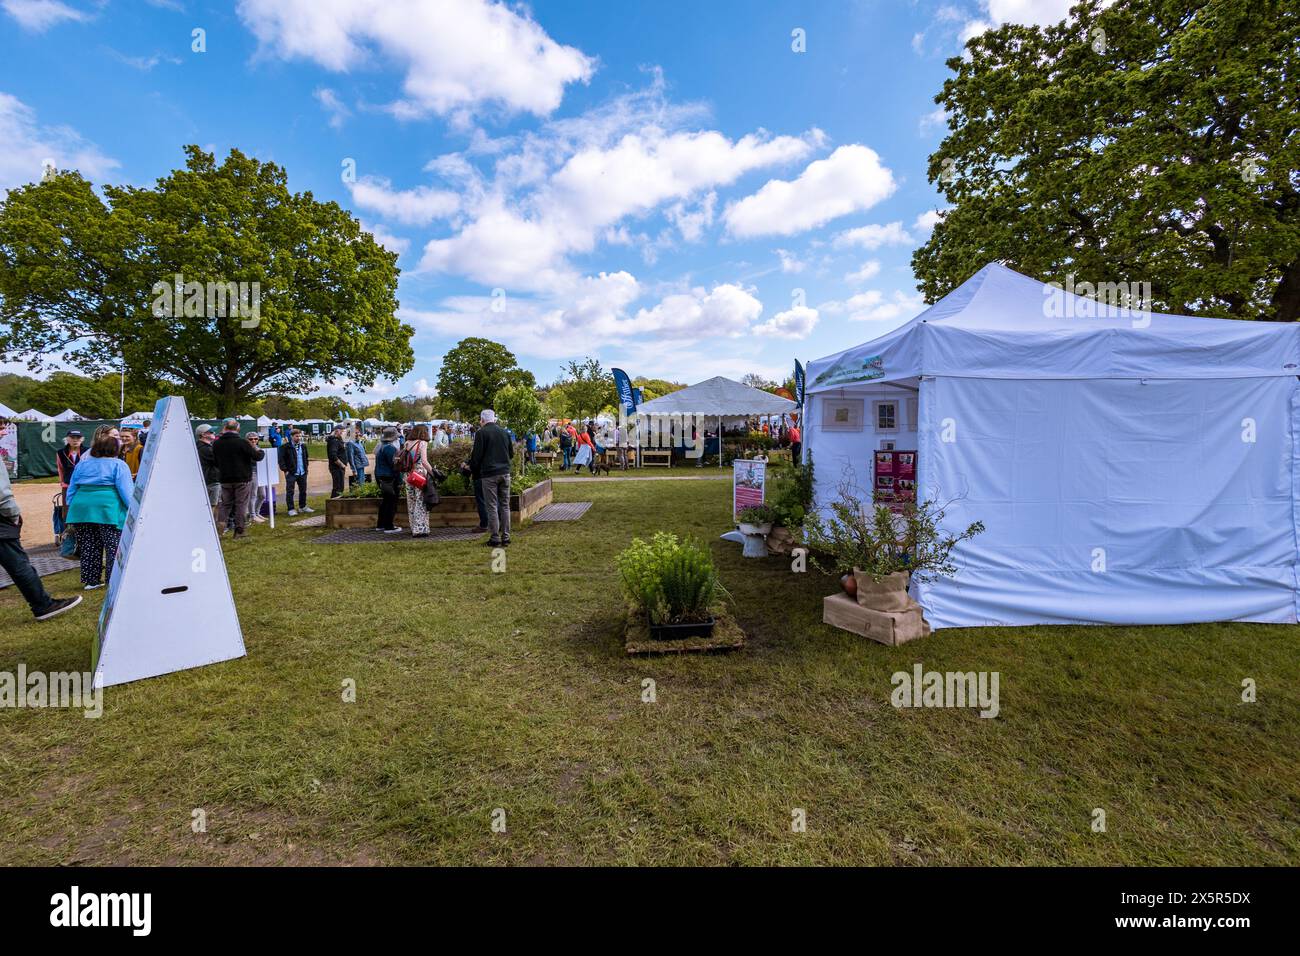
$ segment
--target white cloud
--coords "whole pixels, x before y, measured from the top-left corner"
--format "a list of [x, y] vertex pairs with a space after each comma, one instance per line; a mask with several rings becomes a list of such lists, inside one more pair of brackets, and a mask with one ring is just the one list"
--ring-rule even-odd
[[452, 273], [468, 278], [485, 286], [527, 291], [554, 291], [571, 274], [563, 255], [571, 248], [566, 236], [545, 222], [525, 218], [497, 198], [478, 211], [476, 219], [453, 237], [432, 240], [427, 243], [417, 271]]
[[42, 127], [37, 124], [34, 111], [12, 95], [0, 92], [0, 143], [4, 144], [0, 152], [0, 193], [20, 185], [39, 181], [43, 175], [45, 162], [52, 162], [57, 169], [77, 169], [89, 179], [100, 180], [112, 173], [120, 164], [83, 139], [69, 127]]
[[947, 113], [943, 107], [939, 107], [922, 116], [919, 122], [919, 129], [921, 134], [926, 134], [937, 128], [946, 127], [947, 119]]
[[713, 224], [717, 195], [715, 191], [710, 191], [690, 210], [685, 202], [677, 202], [666, 210], [665, 215], [678, 229], [683, 239], [688, 242], [697, 242], [702, 237], [704, 230]]
[[400, 255], [404, 254], [410, 246], [410, 240], [394, 235], [381, 225], [373, 225], [362, 222], [362, 228], [372, 234], [376, 242], [389, 251], [398, 253]]
[[[963, 46], [971, 38], [1009, 22], [1024, 25], [1048, 26], [1067, 19], [1070, 9], [1079, 0], [981, 0], [983, 15], [967, 21], [960, 31], [959, 40]], [[1110, 2], [1103, 2], [1103, 6], [1108, 6]]]
[[945, 210], [928, 210], [918, 215], [913, 225], [913, 229], [919, 234], [927, 234], [932, 231], [935, 225], [942, 221]]
[[632, 323], [638, 333], [651, 332], [676, 338], [689, 339], [723, 336], [738, 336], [746, 333], [762, 311], [762, 303], [748, 290], [733, 284], [721, 284], [706, 292], [701, 288], [696, 288], [687, 293], [668, 295], [652, 308], [639, 310]]
[[911, 318], [925, 309], [924, 299], [919, 294], [895, 291], [888, 297], [876, 290], [870, 290], [855, 295], [844, 301], [823, 303], [820, 307], [821, 311], [837, 315], [842, 314], [855, 321], [884, 321]]
[[0, 0], [0, 6], [24, 29], [34, 32], [42, 32], [61, 22], [68, 21], [82, 22], [91, 19], [89, 14], [56, 0]]
[[335, 129], [341, 129], [346, 119], [351, 115], [351, 111], [342, 101], [332, 89], [326, 88], [319, 88], [313, 93], [326, 112], [330, 114], [329, 125]]
[[896, 221], [884, 225], [872, 224], [856, 228], [839, 233], [832, 242], [837, 247], [861, 247], [871, 251], [886, 245], [906, 245], [914, 243], [914, 238], [909, 234], [900, 221]]
[[457, 193], [428, 186], [422, 186], [407, 190], [394, 190], [386, 179], [366, 176], [349, 185], [353, 202], [360, 207], [373, 211], [384, 218], [408, 225], [427, 225], [439, 219], [447, 218], [457, 211], [460, 199]]
[[765, 235], [790, 235], [820, 226], [837, 217], [871, 208], [894, 192], [896, 184], [890, 170], [881, 164], [877, 152], [865, 146], [855, 144], [838, 147], [828, 158], [812, 162], [794, 181], [771, 180], [752, 195], [728, 205], [723, 217], [731, 234], [741, 239]]
[[814, 329], [818, 320], [818, 310], [807, 306], [797, 306], [779, 313], [769, 320], [753, 328], [754, 335], [794, 339], [806, 338]]
[[548, 115], [559, 106], [568, 83], [588, 81], [597, 64], [576, 48], [556, 43], [524, 9], [482, 0], [239, 0], [238, 14], [266, 50], [286, 59], [309, 59], [334, 72], [346, 72], [368, 65], [392, 65], [404, 71], [403, 97], [389, 106], [396, 116], [409, 119], [434, 113], [461, 119], [489, 104], [514, 112]]
[[[614, 116], [605, 111], [557, 123], [521, 142], [514, 151], [497, 159], [491, 182], [470, 176], [469, 221], [457, 234], [429, 241], [418, 269], [458, 274], [485, 285], [549, 293], [577, 276], [567, 257], [592, 251], [600, 241], [626, 244], [637, 240], [620, 222], [642, 218], [665, 206], [664, 215], [686, 241], [697, 241], [713, 220], [717, 187], [731, 183], [748, 171], [806, 157], [824, 138], [818, 129], [799, 137], [750, 134], [733, 141], [713, 130], [669, 131], [659, 124], [666, 118], [654, 90], [650, 100], [624, 98]], [[643, 255], [649, 262], [672, 240], [669, 232], [655, 238], [639, 237]], [[444, 161], [453, 165], [466, 161], [462, 158]]]
[[777, 249], [776, 252], [779, 258], [782, 273], [789, 274], [797, 274], [803, 272], [807, 264], [798, 258], [795, 254], [784, 249]]
[[622, 339], [634, 333], [633, 321], [626, 316], [626, 309], [642, 294], [639, 282], [626, 271], [589, 276], [567, 283], [561, 292], [552, 297], [540, 299], [506, 293], [505, 297], [479, 296], [454, 296], [443, 300], [440, 311], [402, 309], [400, 315], [404, 320], [441, 334], [462, 336], [471, 328], [478, 334], [500, 341], [519, 354], [555, 359], [573, 357], [576, 341], [580, 341], [583, 348], [593, 349], [603, 343]]
[[878, 275], [881, 269], [881, 263], [877, 260], [866, 260], [859, 269], [848, 273], [844, 276], [845, 281], [853, 285], [859, 285], [873, 278]]

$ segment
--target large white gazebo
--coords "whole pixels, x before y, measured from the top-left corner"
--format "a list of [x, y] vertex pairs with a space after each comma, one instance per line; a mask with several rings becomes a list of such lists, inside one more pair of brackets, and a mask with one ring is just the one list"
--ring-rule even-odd
[[637, 408], [637, 415], [692, 415], [717, 420], [720, 445], [723, 425], [742, 423], [753, 417], [776, 416], [792, 413], [797, 409], [796, 403], [783, 397], [719, 376], [640, 404]]

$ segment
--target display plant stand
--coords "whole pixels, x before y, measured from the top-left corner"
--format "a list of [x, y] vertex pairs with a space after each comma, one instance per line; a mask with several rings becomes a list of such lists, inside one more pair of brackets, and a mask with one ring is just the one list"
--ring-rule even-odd
[[745, 635], [733, 618], [724, 612], [715, 611], [712, 633], [707, 636], [682, 636], [665, 639], [657, 639], [651, 636], [650, 626], [644, 617], [629, 615], [624, 625], [624, 644], [627, 655], [638, 655], [707, 652], [741, 649], [745, 644]]
[[[325, 525], [329, 528], [351, 528], [374, 527], [378, 521], [379, 498], [335, 498], [327, 500]], [[442, 496], [438, 505], [428, 511], [430, 527], [477, 527], [479, 522], [474, 495], [462, 496]], [[512, 528], [525, 526], [537, 512], [553, 501], [553, 484], [550, 478], [520, 493], [512, 493], [510, 497], [511, 522]], [[407, 528], [409, 520], [404, 489], [398, 497], [397, 524]]]

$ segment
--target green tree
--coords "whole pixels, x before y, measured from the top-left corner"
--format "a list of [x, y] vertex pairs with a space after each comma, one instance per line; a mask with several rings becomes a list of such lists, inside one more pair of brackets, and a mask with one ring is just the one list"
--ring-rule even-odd
[[666, 380], [642, 377], [638, 377], [632, 380], [634, 387], [641, 389], [643, 401], [648, 401], [687, 387], [683, 384]]
[[500, 389], [506, 385], [515, 384], [533, 388], [536, 384], [533, 374], [519, 367], [513, 353], [501, 344], [480, 337], [470, 337], [462, 340], [444, 356], [438, 379], [438, 393], [444, 412], [457, 411], [463, 419], [477, 418], [479, 411], [491, 407], [492, 400]]
[[911, 262], [928, 301], [943, 295], [992, 259], [1044, 281], [1151, 282], [1152, 309], [1177, 313], [1290, 321], [1300, 318], [1300, 147], [1296, 77], [1300, 75], [1300, 6], [1281, 0], [1119, 0], [1103, 10], [1100, 0], [1083, 0], [1070, 21], [1044, 28], [1007, 24], [967, 43], [967, 58], [952, 58], [947, 64], [954, 73], [935, 100], [947, 113], [950, 133], [929, 161], [929, 179], [939, 184], [951, 206]]
[[115, 382], [111, 387], [106, 381], [87, 378], [70, 372], [60, 371], [53, 373], [33, 387], [28, 395], [32, 406], [52, 416], [70, 408], [85, 418], [100, 419], [117, 417], [119, 410], [119, 395]]
[[561, 390], [565, 407], [568, 413], [565, 417], [578, 418], [591, 418], [615, 402], [616, 395], [612, 374], [604, 370], [598, 360], [590, 357], [581, 362], [569, 361], [566, 366], [567, 378], [556, 386]]
[[515, 434], [516, 438], [522, 440], [529, 432], [540, 431], [545, 427], [547, 419], [541, 403], [537, 399], [533, 389], [523, 385], [507, 385], [500, 389], [494, 397], [492, 406], [499, 420]]
[[32, 377], [14, 373], [2, 373], [0, 377], [0, 403], [7, 406], [16, 412], [23, 412], [34, 405], [29, 399], [31, 389], [39, 384], [39, 380]]
[[350, 214], [334, 202], [317, 202], [310, 193], [289, 193], [285, 170], [233, 150], [221, 165], [196, 146], [188, 146], [186, 167], [160, 179], [153, 188], [105, 185], [105, 203], [79, 174], [66, 171], [9, 192], [0, 208], [0, 354], [37, 364], [57, 357], [91, 375], [105, 374], [122, 363], [144, 377], [166, 379], [213, 399], [217, 414], [234, 413], [244, 400], [271, 392], [307, 393], [316, 379], [344, 376], [368, 385], [381, 376], [395, 379], [412, 368], [411, 329], [396, 319], [397, 256], [381, 248]]

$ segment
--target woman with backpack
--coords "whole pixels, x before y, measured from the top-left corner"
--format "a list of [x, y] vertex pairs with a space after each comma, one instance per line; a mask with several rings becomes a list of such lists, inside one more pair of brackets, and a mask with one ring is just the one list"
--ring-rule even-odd
[[424, 487], [431, 479], [432, 473], [427, 456], [429, 433], [426, 425], [416, 425], [408, 432], [406, 441], [397, 457], [397, 471], [404, 480], [410, 527], [412, 537], [427, 537], [429, 533], [429, 520], [424, 498]]

